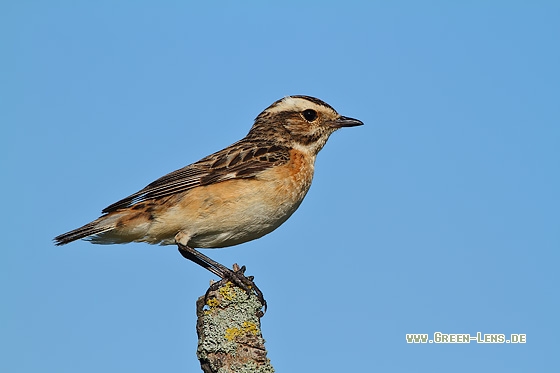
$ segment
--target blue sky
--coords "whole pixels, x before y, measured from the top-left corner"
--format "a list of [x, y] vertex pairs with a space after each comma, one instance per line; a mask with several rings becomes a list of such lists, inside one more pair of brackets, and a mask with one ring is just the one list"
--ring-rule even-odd
[[[51, 238], [97, 218], [102, 208], [138, 190], [160, 176], [195, 161], [244, 137], [256, 116], [273, 101], [290, 94], [306, 94], [324, 99], [342, 114], [361, 119], [366, 125], [336, 132], [319, 155], [313, 187], [298, 211], [277, 232], [238, 247], [204, 252], [224, 264], [245, 264], [270, 303], [261, 324], [272, 363], [278, 372], [403, 371], [547, 371], [559, 365], [559, 302], [560, 78], [560, 7], [557, 2], [345, 2], [344, 6], [321, 2], [288, 2], [202, 5], [183, 2], [67, 1], [22, 1], [0, 4], [0, 121], [3, 133], [0, 159], [4, 212], [1, 216], [4, 258], [0, 263], [1, 318], [0, 325], [0, 372], [196, 371], [195, 302], [214, 276], [179, 256], [175, 248], [136, 244], [99, 247], [83, 241], [55, 248]], [[526, 333], [527, 344], [406, 344], [406, 333]]]

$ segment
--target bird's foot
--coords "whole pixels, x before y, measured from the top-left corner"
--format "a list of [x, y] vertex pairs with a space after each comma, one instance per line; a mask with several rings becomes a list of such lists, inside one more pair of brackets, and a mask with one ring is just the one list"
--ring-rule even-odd
[[215, 291], [229, 282], [238, 287], [244, 290], [249, 296], [253, 291], [259, 301], [263, 306], [266, 313], [267, 303], [261, 291], [254, 282], [254, 276], [245, 276], [246, 267], [244, 266], [239, 267], [236, 263], [233, 266], [233, 270], [224, 271], [222, 279], [218, 281], [211, 284], [205, 295], [205, 302], [210, 292]]

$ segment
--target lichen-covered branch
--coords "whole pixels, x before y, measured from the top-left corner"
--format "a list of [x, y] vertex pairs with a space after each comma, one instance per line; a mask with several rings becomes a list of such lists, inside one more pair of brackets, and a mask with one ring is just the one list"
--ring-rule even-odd
[[197, 323], [198, 345], [197, 355], [204, 373], [269, 373], [274, 372], [267, 355], [261, 331], [260, 319], [263, 315], [262, 305], [255, 294], [250, 294], [228, 282], [215, 290], [211, 290], [205, 300], [204, 295], [197, 300]]

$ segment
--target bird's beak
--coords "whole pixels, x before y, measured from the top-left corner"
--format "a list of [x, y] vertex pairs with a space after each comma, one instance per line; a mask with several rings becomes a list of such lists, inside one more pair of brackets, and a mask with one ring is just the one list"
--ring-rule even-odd
[[352, 118], [343, 116], [341, 116], [332, 123], [333, 127], [337, 128], [346, 127], [351, 127], [363, 125], [363, 122], [357, 119]]

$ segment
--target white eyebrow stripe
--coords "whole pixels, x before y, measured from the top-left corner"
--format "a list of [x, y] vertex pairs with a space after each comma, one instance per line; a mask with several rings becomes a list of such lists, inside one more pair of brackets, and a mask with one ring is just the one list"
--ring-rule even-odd
[[287, 96], [275, 105], [265, 110], [270, 113], [275, 113], [289, 111], [302, 111], [308, 109], [314, 109], [318, 111], [323, 111], [327, 110], [331, 111], [332, 109], [300, 97]]

